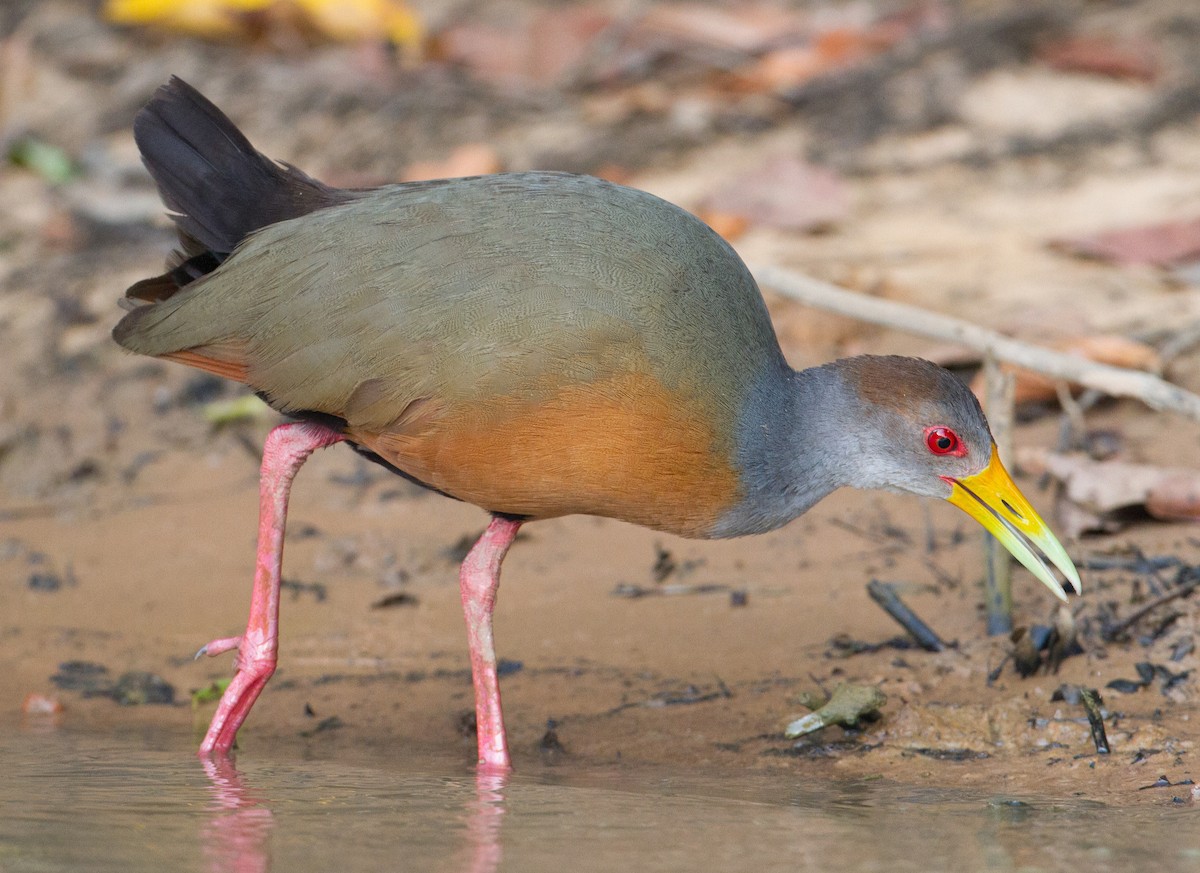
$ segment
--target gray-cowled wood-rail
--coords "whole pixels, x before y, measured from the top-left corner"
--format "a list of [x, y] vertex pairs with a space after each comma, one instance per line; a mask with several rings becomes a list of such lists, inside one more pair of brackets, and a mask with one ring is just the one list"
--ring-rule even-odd
[[276, 665], [281, 555], [290, 482], [313, 450], [342, 441], [421, 485], [488, 510], [493, 520], [463, 562], [460, 579], [475, 689], [480, 766], [504, 770], [510, 763], [500, 705], [491, 619], [503, 558], [523, 522], [575, 513], [605, 516], [688, 537], [715, 538], [761, 533], [783, 526], [839, 487], [877, 488], [947, 499], [979, 521], [1059, 597], [1066, 597], [1047, 560], [1079, 591], [1079, 576], [1065, 551], [1004, 471], [978, 401], [952, 374], [917, 358], [861, 356], [797, 372], [786, 364], [755, 281], [730, 246], [696, 217], [650, 194], [585, 176], [533, 171], [349, 190], [333, 188], [263, 156], [218, 109], [185, 82], [164, 84], [134, 122], [136, 142], [178, 229], [181, 247], [165, 274], [134, 284], [113, 337], [130, 351], [183, 363], [244, 383], [292, 421], [273, 429], [263, 450], [258, 554], [249, 622], [243, 636], [209, 642], [207, 654], [237, 649], [237, 668], [200, 749], [203, 754], [225, 753]]

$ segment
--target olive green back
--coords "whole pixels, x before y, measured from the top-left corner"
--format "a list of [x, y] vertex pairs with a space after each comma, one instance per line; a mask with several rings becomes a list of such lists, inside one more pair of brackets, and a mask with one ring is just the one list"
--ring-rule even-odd
[[[650, 374], [672, 392], [680, 392], [730, 440], [748, 384], [765, 370], [785, 367], [762, 298], [745, 267], [725, 242], [692, 215], [651, 195], [588, 177], [549, 173], [525, 173], [383, 187], [346, 203], [266, 227], [248, 237], [223, 266], [162, 302], [134, 310], [113, 334], [123, 346], [142, 354], [160, 355], [209, 346], [238, 349], [247, 367], [247, 381], [284, 412], [316, 411], [336, 415], [365, 430], [383, 429], [415, 399], [434, 397], [451, 404], [525, 395], [534, 402], [564, 383], [587, 382], [630, 371]], [[372, 379], [375, 385], [351, 408], [354, 391]]]

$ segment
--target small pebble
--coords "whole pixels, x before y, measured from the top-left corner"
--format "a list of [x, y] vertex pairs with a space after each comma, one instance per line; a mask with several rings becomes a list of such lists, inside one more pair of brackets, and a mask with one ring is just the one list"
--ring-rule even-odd
[[545, 732], [539, 744], [539, 748], [544, 752], [549, 753], [563, 753], [565, 750], [561, 743], [557, 731], [557, 721], [548, 718]]
[[173, 704], [176, 691], [168, 682], [155, 674], [142, 671], [129, 671], [120, 676], [112, 691], [112, 697], [119, 705], [128, 706], [150, 704]]
[[28, 577], [27, 586], [30, 590], [45, 592], [54, 592], [61, 589], [63, 582], [61, 577], [54, 573], [50, 572], [34, 572]]
[[524, 665], [522, 661], [503, 658], [500, 658], [497, 663], [496, 672], [498, 677], [503, 677], [513, 675], [519, 672], [523, 669]]
[[22, 713], [26, 715], [42, 716], [47, 715], [55, 715], [61, 713], [64, 708], [60, 701], [56, 698], [38, 693], [29, 693], [22, 704]]
[[81, 661], [67, 661], [59, 664], [58, 671], [51, 678], [51, 682], [61, 689], [97, 693], [106, 693], [111, 687], [111, 681], [108, 677], [108, 669], [104, 666], [93, 662]]
[[1106, 687], [1119, 692], [1129, 694], [1136, 693], [1144, 687], [1146, 683], [1125, 679], [1116, 679], [1107, 683]]
[[309, 730], [301, 731], [299, 735], [304, 738], [310, 738], [318, 734], [338, 729], [344, 726], [345, 723], [338, 716], [334, 715], [325, 718], [318, 722], [316, 726]]

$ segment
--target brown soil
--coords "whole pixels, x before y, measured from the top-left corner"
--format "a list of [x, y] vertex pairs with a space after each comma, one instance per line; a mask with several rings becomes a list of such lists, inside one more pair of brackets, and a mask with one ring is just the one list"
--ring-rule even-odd
[[[15, 3], [0, 52], [5, 137], [31, 133], [76, 157], [84, 172], [60, 186], [19, 167], [0, 167], [0, 332], [6, 363], [0, 391], [0, 707], [14, 723], [27, 693], [56, 694], [63, 725], [126, 732], [148, 724], [202, 729], [210, 708], [193, 715], [186, 705], [124, 707], [51, 684], [60, 663], [79, 660], [162, 675], [180, 694], [230, 673], [231, 657], [194, 663], [189, 655], [208, 639], [239, 632], [248, 598], [254, 557], [257, 451], [273, 418], [215, 428], [201, 415], [202, 403], [237, 393], [183, 368], [124, 355], [107, 337], [124, 287], [159, 268], [171, 238], [128, 132], [135, 109], [170, 72], [185, 76], [223, 106], [265, 151], [343, 184], [398, 177], [403, 166], [472, 140], [494, 142], [509, 170], [537, 166], [596, 172], [618, 160], [634, 184], [696, 209], [706, 194], [776, 155], [829, 150], [830, 134], [802, 110], [733, 103], [700, 135], [669, 112], [607, 121], [594, 90], [495, 91], [433, 64], [402, 72], [363, 50], [321, 47], [291, 53], [123, 31], [99, 23], [87, 2]], [[602, 519], [572, 518], [530, 525], [508, 559], [495, 623], [500, 657], [515, 662], [502, 684], [516, 767], [620, 762], [814, 780], [834, 774], [1136, 802], [1170, 802], [1170, 791], [1135, 791], [1164, 773], [1173, 783], [1198, 776], [1193, 731], [1196, 679], [1123, 694], [1105, 684], [1137, 677], [1136, 662], [1195, 672], [1196, 654], [1170, 659], [1195, 632], [1195, 604], [1186, 598], [1150, 614], [1124, 642], [1101, 639], [1101, 610], [1127, 616], [1153, 587], [1130, 571], [1084, 572], [1085, 596], [1074, 604], [1084, 653], [1067, 659], [1057, 674], [1018, 678], [1009, 663], [988, 683], [1012, 644], [982, 634], [980, 534], [956, 509], [883, 494], [844, 492], [774, 535], [728, 542], [683, 541]], [[1046, 246], [1051, 237], [1192, 215], [1200, 198], [1200, 122], [1188, 114], [1158, 128], [979, 162], [970, 145], [1067, 124], [1047, 103], [1120, 124], [1155, 88], [1056, 72], [1019, 57], [960, 81], [944, 124], [873, 129], [838, 152], [852, 200], [848, 217], [816, 236], [754, 227], [736, 243], [748, 260], [779, 263], [1039, 339], [1102, 330], [1160, 338], [1200, 316], [1200, 288], [1162, 272], [1072, 259]], [[423, 492], [336, 447], [308, 462], [294, 493], [285, 576], [304, 585], [284, 595], [281, 667], [241, 735], [242, 754], [321, 752], [368, 746], [474, 754], [462, 723], [472, 704], [453, 549], [486, 523], [480, 510]], [[1178, 466], [1200, 466], [1200, 426], [1122, 401], [1089, 412], [1088, 426], [1118, 433], [1125, 458]], [[790, 358], [799, 366], [859, 351], [921, 353], [924, 341], [859, 327], [771, 300]], [[782, 737], [783, 725], [804, 712], [797, 695], [847, 681], [877, 684], [889, 696], [880, 720], [851, 733], [834, 727], [796, 745]], [[1069, 544], [1072, 555], [1167, 554], [1197, 564], [1197, 528], [1139, 520], [1118, 533]], [[1192, 4], [1136, 2], [1094, 9], [1074, 27], [1158, 35], [1200, 23]], [[865, 594], [870, 578], [898, 581], [909, 604], [957, 647], [937, 655], [891, 642], [903, 633]], [[1065, 683], [1102, 689], [1112, 754], [1096, 755], [1082, 708], [1051, 697]], [[1049, 624], [1055, 600], [1023, 571], [1016, 573], [1016, 625]], [[704, 593], [616, 597], [622, 583], [653, 589], [661, 549], [677, 566], [666, 582], [718, 588]], [[1017, 445], [1054, 445], [1059, 416], [1043, 414], [1018, 426]], [[1200, 390], [1200, 356], [1177, 360], [1170, 377]], [[1020, 484], [1050, 518], [1053, 498], [1028, 477]], [[850, 656], [832, 642], [840, 635], [883, 647]], [[374, 609], [383, 597], [403, 592], [405, 603]], [[550, 719], [562, 748], [544, 747]]]

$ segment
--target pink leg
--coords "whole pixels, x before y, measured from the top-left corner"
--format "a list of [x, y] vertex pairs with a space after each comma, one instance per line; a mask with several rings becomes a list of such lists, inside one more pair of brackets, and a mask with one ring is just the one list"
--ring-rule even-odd
[[234, 745], [236, 734], [276, 667], [278, 647], [278, 626], [282, 555], [289, 492], [294, 477], [311, 452], [344, 440], [342, 434], [323, 426], [303, 422], [280, 425], [271, 431], [264, 446], [260, 483], [260, 514], [255, 576], [248, 624], [244, 636], [213, 640], [198, 653], [212, 655], [237, 649], [236, 675], [224, 693], [199, 751], [201, 756], [226, 755]]
[[501, 563], [518, 532], [522, 522], [495, 517], [463, 562], [460, 573], [460, 588], [467, 628], [476, 704], [478, 751], [478, 764], [482, 772], [504, 772], [511, 769], [499, 694], [496, 657], [492, 629], [492, 616], [498, 588]]

